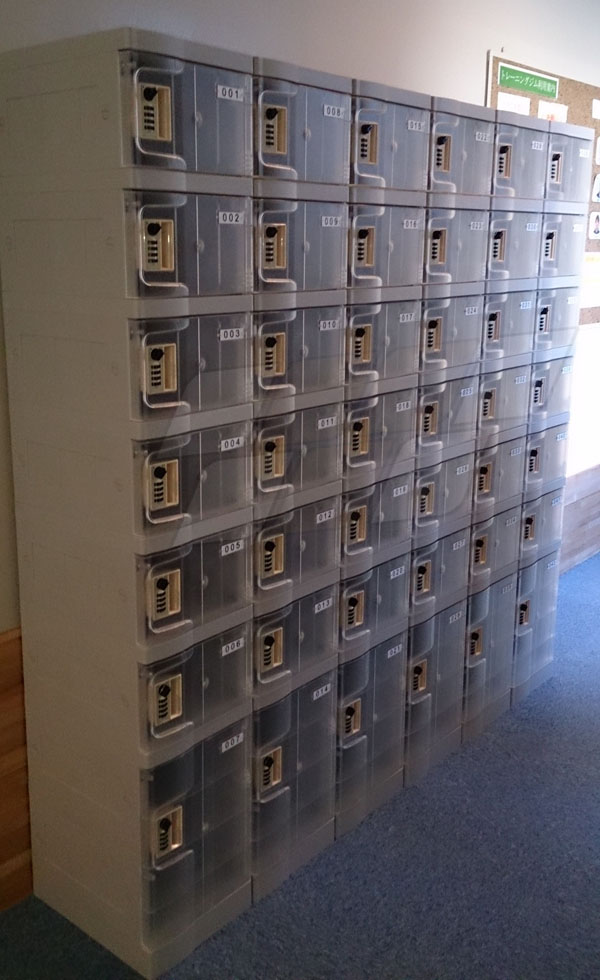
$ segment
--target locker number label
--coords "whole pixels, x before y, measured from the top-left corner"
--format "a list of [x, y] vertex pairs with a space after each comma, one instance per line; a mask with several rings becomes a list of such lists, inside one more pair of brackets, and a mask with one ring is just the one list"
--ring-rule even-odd
[[485, 222], [480, 220], [475, 221], [471, 221], [469, 226], [471, 231], [481, 231], [485, 230]]
[[328, 683], [313, 691], [312, 696], [312, 700], [316, 701], [329, 693], [332, 689], [331, 683]]
[[408, 119], [407, 122], [407, 130], [414, 132], [427, 132], [426, 122], [424, 120]]
[[229, 328], [221, 328], [219, 331], [219, 341], [236, 341], [244, 338], [245, 331], [243, 327], [231, 327]]
[[418, 230], [419, 226], [419, 220], [414, 218], [408, 219], [408, 218], [403, 220], [403, 228], [406, 230]]
[[333, 599], [329, 596], [328, 598], [321, 600], [314, 605], [314, 613], [317, 614], [328, 609], [332, 607], [333, 603]]
[[490, 143], [492, 140], [492, 133], [487, 131], [475, 131], [475, 140], [478, 142]]
[[462, 475], [468, 473], [470, 468], [468, 463], [460, 466], [458, 466], [456, 470], [456, 475]]
[[386, 659], [390, 659], [402, 652], [404, 644], [400, 643], [388, 649], [386, 655]]
[[449, 624], [452, 624], [459, 621], [462, 618], [463, 614], [462, 610], [451, 615], [448, 620]]
[[529, 232], [535, 232], [537, 231], [539, 226], [537, 222], [528, 222], [526, 225], [526, 231]]
[[340, 328], [340, 319], [328, 319], [324, 320], [319, 320], [319, 331], [329, 331], [336, 330]]
[[347, 117], [346, 107], [342, 106], [336, 106], [327, 104], [323, 104], [323, 111], [325, 118], [346, 119]]
[[539, 151], [543, 151], [545, 147], [545, 145], [543, 141], [533, 140], [531, 144], [531, 148], [534, 150]]
[[559, 560], [555, 559], [547, 563], [546, 567], [547, 569], [551, 569], [557, 566]]
[[392, 494], [393, 498], [396, 498], [408, 494], [408, 485], [402, 485], [394, 488]]
[[409, 400], [396, 403], [396, 412], [401, 412], [409, 410], [411, 408], [412, 402]]
[[515, 457], [521, 454], [522, 452], [522, 447], [515, 447], [510, 451], [510, 455], [511, 457]]
[[551, 504], [552, 507], [556, 507], [562, 503], [562, 498], [563, 497], [559, 496], [552, 499]]
[[400, 566], [390, 571], [390, 580], [393, 580], [405, 574], [405, 566]]
[[404, 323], [413, 322], [418, 318], [415, 312], [410, 313], [400, 313], [398, 317], [398, 323]]
[[229, 86], [221, 84], [217, 84], [217, 97], [223, 99], [231, 101], [242, 102], [244, 101], [244, 88]]
[[221, 546], [220, 553], [221, 557], [225, 557], [235, 553], [240, 552], [245, 549], [244, 539], [240, 539], [235, 541], [229, 542]]
[[506, 527], [513, 526], [519, 520], [519, 516], [512, 516], [505, 521], [505, 525]]
[[221, 743], [221, 753], [224, 753], [235, 747], [240, 744], [244, 742], [244, 734], [245, 733], [241, 732], [233, 736], [232, 736]]
[[466, 539], [463, 538], [454, 542], [452, 545], [452, 551], [456, 551], [460, 550], [466, 546]]
[[472, 396], [474, 392], [474, 390], [473, 386], [468, 386], [470, 387], [462, 388], [460, 391], [460, 396], [461, 398], [465, 397]]
[[322, 215], [321, 220], [321, 226], [325, 228], [342, 228], [342, 215]]
[[221, 656], [224, 657], [232, 653], [236, 652], [245, 647], [245, 637], [242, 636], [222, 646], [221, 651]]
[[527, 301], [522, 301], [520, 304], [520, 309], [523, 310], [527, 310], [531, 309], [533, 304], [531, 300]]
[[220, 441], [220, 451], [224, 452], [235, 449], [241, 448], [244, 446], [245, 440], [244, 436], [236, 436], [227, 438]]
[[502, 588], [501, 593], [502, 595], [506, 594], [514, 589], [514, 583], [510, 583]]
[[331, 416], [317, 420], [317, 429], [321, 430], [334, 427], [337, 425], [337, 416]]
[[329, 509], [317, 514], [316, 519], [316, 524], [319, 525], [332, 519], [335, 517], [335, 509]]
[[526, 375], [523, 375], [515, 377], [514, 382], [516, 384], [522, 384], [526, 383], [528, 379]]
[[220, 225], [245, 225], [245, 212], [233, 211], [218, 211], [218, 221]]
[[567, 438], [567, 432], [561, 432], [563, 433], [558, 433], [555, 438], [556, 438], [556, 441], [565, 441]]
[[470, 316], [477, 315], [479, 312], [479, 307], [475, 306], [467, 306], [465, 309], [465, 314], [466, 316]]

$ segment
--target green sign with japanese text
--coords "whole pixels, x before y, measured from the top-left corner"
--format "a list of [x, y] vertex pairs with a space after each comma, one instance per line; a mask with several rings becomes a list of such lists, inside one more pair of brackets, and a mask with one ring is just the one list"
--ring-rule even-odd
[[559, 83], [557, 78], [537, 73], [500, 62], [498, 76], [498, 86], [527, 92], [545, 98], [557, 99]]

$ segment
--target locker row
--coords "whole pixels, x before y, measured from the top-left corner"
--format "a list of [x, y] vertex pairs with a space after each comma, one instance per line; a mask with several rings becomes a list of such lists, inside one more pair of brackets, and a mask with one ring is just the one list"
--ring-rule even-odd
[[489, 109], [316, 72], [258, 58], [248, 72], [250, 59], [236, 59], [247, 70], [235, 71], [235, 55], [207, 51], [207, 65], [136, 51], [120, 52], [122, 84], [122, 149], [111, 165], [134, 165], [209, 175], [249, 177], [286, 183], [300, 182], [405, 191], [429, 190], [450, 193], [538, 199], [585, 201], [589, 198], [590, 131]]
[[[484, 504], [476, 484], [480, 467], [487, 463], [486, 500], [492, 506], [517, 494], [537, 495], [565, 475], [572, 359], [560, 358], [537, 365], [526, 365], [346, 402], [338, 402], [250, 421], [228, 423], [169, 437], [118, 445], [107, 437], [98, 458], [58, 443], [47, 447], [32, 438], [27, 465], [30, 479], [44, 480], [45, 496], [31, 504], [31, 521], [47, 528], [59, 520], [91, 543], [122, 549], [125, 544], [140, 555], [156, 553], [255, 520], [269, 520], [288, 511], [396, 478], [393, 489], [398, 507], [402, 502], [409, 527], [412, 513], [418, 515], [423, 504], [413, 483], [435, 467], [447, 489], [433, 494], [423, 512], [441, 518], [438, 508], [447, 496], [479, 511]], [[456, 457], [464, 457], [460, 492], [445, 472]], [[90, 525], [90, 512], [103, 524]]]
[[[145, 613], [140, 640], [153, 660], [160, 659], [161, 641], [168, 635], [184, 646], [191, 630], [202, 625], [210, 629], [209, 635], [222, 631], [233, 613], [243, 614], [250, 602], [260, 636], [265, 615], [272, 629], [283, 608], [311, 596], [304, 615], [319, 619], [320, 643], [328, 645], [329, 656], [353, 657], [388, 636], [403, 622], [417, 623], [434, 615], [437, 610], [484, 588], [502, 576], [560, 546], [563, 498], [562, 486], [522, 503], [520, 493], [472, 521], [463, 501], [442, 520], [416, 515], [417, 533], [411, 537], [409, 494], [395, 498], [392, 480], [344, 498], [330, 498], [255, 524], [253, 529], [239, 527], [139, 561], [139, 598]], [[268, 683], [288, 669], [282, 632], [277, 640], [271, 635], [266, 653], [258, 639], [257, 647]], [[417, 479], [418, 509], [424, 511], [440, 486], [447, 491], [437, 473], [426, 472]], [[463, 473], [471, 468], [460, 456], [446, 472]], [[481, 489], [491, 464], [478, 467], [477, 484]], [[302, 636], [313, 636], [313, 627], [299, 629]], [[326, 591], [336, 586], [341, 575], [340, 595]], [[240, 648], [240, 662], [247, 657], [245, 642]]]
[[255, 415], [265, 415], [335, 399], [343, 385], [347, 397], [377, 394], [394, 386], [395, 379], [437, 376], [465, 365], [506, 366], [526, 362], [533, 351], [534, 361], [552, 358], [556, 352], [572, 353], [578, 328], [579, 310], [578, 288], [570, 287], [445, 298], [316, 308], [253, 314], [236, 314], [150, 321], [131, 322], [132, 349], [131, 358], [135, 370], [132, 415], [139, 418], [164, 418], [220, 409], [254, 400]]
[[488, 281], [501, 284], [505, 281], [578, 276], [587, 230], [585, 210], [580, 204], [557, 212], [477, 209], [453, 206], [437, 207], [431, 198], [427, 210], [421, 202], [398, 205], [356, 204], [303, 200], [262, 199], [254, 202], [248, 197], [130, 191], [124, 195], [129, 253], [128, 295], [145, 297], [249, 295], [254, 292], [257, 309], [275, 301], [268, 296], [327, 291], [381, 289]]
[[[145, 551], [168, 530], [186, 535], [232, 524], [250, 506], [255, 518], [267, 517], [324, 496], [367, 486], [388, 478], [406, 474], [410, 487], [401, 491], [412, 499], [412, 472], [478, 449], [478, 460], [490, 447], [522, 438], [513, 466], [515, 494], [523, 490], [523, 467], [537, 441], [537, 433], [567, 423], [573, 361], [565, 357], [532, 366], [527, 364], [517, 367], [351, 401], [344, 404], [338, 402], [246, 422], [232, 423], [132, 445], [132, 501], [123, 500], [122, 490], [102, 486], [98, 507], [109, 508], [115, 528], [135, 533]], [[57, 488], [57, 500], [49, 487], [45, 505], [48, 510], [59, 508], [73, 495], [73, 508], [89, 509], [90, 498], [79, 499], [66, 478]], [[526, 488], [537, 486], [558, 468], [554, 461], [540, 471], [541, 460], [525, 472]], [[565, 446], [559, 447], [558, 469], [564, 464]], [[464, 484], [472, 487], [473, 466]], [[525, 435], [529, 429], [529, 445], [525, 447]]]
[[292, 871], [349, 829], [404, 785], [420, 780], [429, 768], [483, 729], [545, 677], [552, 655], [558, 576], [556, 553], [505, 577], [480, 593], [444, 609], [421, 624], [395, 634], [341, 666], [317, 673], [309, 682], [199, 743], [192, 750], [143, 774], [142, 805], [146, 818], [144, 915], [148, 943], [161, 943], [251, 877], [255, 901], [271, 890]]
[[336, 582], [189, 648], [175, 656], [140, 668], [143, 742], [150, 749], [154, 739], [172, 734], [176, 737], [191, 726], [197, 731], [229, 711], [246, 710], [252, 701], [255, 707], [272, 702], [331, 664], [350, 659], [373, 646], [378, 637], [384, 642], [410, 618], [414, 623], [428, 619], [455, 594], [476, 596], [520, 566], [527, 566], [559, 546], [562, 521], [562, 490], [557, 490], [520, 507], [512, 507], [491, 518], [434, 541], [408, 555], [379, 564], [377, 555], [361, 567], [342, 570], [341, 589]]

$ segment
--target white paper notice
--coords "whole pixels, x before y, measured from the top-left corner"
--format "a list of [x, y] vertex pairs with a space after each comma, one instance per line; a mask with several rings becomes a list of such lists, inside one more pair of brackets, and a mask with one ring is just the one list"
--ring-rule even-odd
[[590, 212], [589, 220], [588, 235], [589, 239], [596, 240], [594, 239], [600, 240], [600, 212], [596, 211]]
[[600, 119], [600, 99], [592, 99], [592, 118], [596, 119]]
[[556, 121], [559, 122], [566, 122], [568, 113], [568, 105], [540, 100], [538, 108], [538, 118]]
[[597, 174], [594, 179], [592, 194], [592, 201], [596, 202], [600, 202], [600, 174]]
[[510, 111], [529, 116], [531, 100], [527, 97], [505, 92], [499, 92], [497, 98], [497, 108], [500, 110]]

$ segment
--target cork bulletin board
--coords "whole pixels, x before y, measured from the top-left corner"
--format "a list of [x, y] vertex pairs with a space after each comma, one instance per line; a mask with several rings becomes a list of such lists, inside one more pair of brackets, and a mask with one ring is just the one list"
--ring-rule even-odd
[[588, 84], [543, 70], [522, 65], [490, 52], [488, 56], [487, 99], [488, 106], [592, 128], [595, 132], [592, 173], [588, 207], [588, 223], [582, 294], [581, 324], [600, 323], [600, 87]]

